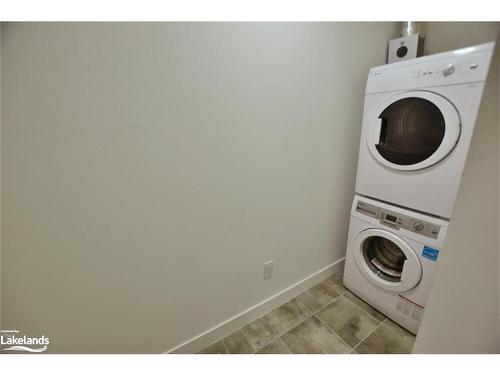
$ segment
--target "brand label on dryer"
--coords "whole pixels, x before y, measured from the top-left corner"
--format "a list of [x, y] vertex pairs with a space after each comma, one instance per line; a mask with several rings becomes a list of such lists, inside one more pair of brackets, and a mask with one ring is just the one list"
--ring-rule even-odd
[[426, 246], [425, 245], [422, 252], [422, 256], [435, 262], [438, 258], [439, 252], [439, 250]]

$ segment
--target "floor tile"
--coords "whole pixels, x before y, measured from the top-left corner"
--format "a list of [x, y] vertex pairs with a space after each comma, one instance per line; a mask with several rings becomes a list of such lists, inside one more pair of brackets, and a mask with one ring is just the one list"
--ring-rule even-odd
[[343, 273], [336, 273], [326, 280], [325, 281], [324, 283], [334, 290], [340, 294], [342, 294], [346, 292], [348, 290], [344, 287], [343, 282]]
[[257, 354], [291, 354], [290, 350], [286, 345], [280, 338], [276, 338], [275, 340], [256, 353]]
[[411, 353], [414, 341], [414, 336], [410, 333], [389, 320], [387, 320], [377, 328], [372, 334], [356, 347], [356, 351], [361, 354], [407, 354]]
[[286, 353], [349, 353], [353, 354], [376, 353], [410, 353], [416, 337], [390, 320], [346, 289], [342, 282], [342, 274], [338, 273], [255, 321], [199, 352], [204, 354], [243, 353], [275, 354]]
[[372, 316], [374, 318], [380, 322], [384, 320], [385, 316], [355, 295], [349, 291], [348, 290], [342, 295], [345, 297]]
[[230, 353], [235, 354], [252, 353], [262, 348], [268, 344], [277, 336], [272, 329], [263, 318], [260, 318], [241, 329], [225, 337], [223, 340], [225, 346]]
[[337, 291], [333, 289], [324, 282], [311, 288], [297, 297], [301, 301], [314, 313], [325, 307], [327, 305], [340, 295]]
[[315, 317], [311, 317], [306, 320], [290, 331], [282, 336], [282, 339], [292, 352], [296, 354], [332, 353], [349, 353], [351, 349], [335, 335]]
[[199, 352], [199, 354], [227, 354], [227, 351], [224, 346], [221, 339], [215, 343], [211, 345]]
[[352, 302], [342, 296], [340, 296], [324, 309], [317, 314], [321, 321], [327, 325], [339, 336], [346, 342], [353, 347], [366, 337], [373, 331], [380, 322], [376, 320]]
[[402, 338], [413, 344], [415, 340], [416, 336], [393, 321], [389, 319], [387, 319], [387, 320], [388, 321], [384, 322], [384, 325], [393, 330]]
[[303, 302], [295, 298], [293, 299], [262, 317], [275, 333], [279, 336], [286, 332], [308, 317], [312, 315], [312, 313]]

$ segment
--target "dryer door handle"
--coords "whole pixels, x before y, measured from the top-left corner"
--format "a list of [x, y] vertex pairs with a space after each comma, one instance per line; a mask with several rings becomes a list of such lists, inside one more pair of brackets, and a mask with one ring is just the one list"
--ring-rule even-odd
[[373, 138], [375, 145], [379, 144], [383, 141], [379, 138], [381, 138], [382, 127], [383, 123], [383, 119], [379, 117], [380, 118], [377, 118], [375, 125], [374, 134], [374, 138]]

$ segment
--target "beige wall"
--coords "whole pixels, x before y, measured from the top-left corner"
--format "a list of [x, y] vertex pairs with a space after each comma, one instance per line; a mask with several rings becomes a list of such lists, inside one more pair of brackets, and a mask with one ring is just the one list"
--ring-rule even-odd
[[[499, 241], [498, 235], [499, 221], [498, 215], [499, 199], [499, 108], [499, 65], [497, 49], [486, 85], [474, 136], [462, 180], [438, 274], [435, 281], [425, 315], [414, 346], [415, 353], [497, 353], [499, 349]], [[498, 31], [498, 24], [492, 23], [477, 24], [473, 23], [430, 23], [426, 29], [426, 49], [429, 54], [494, 40]]]
[[[385, 63], [387, 40], [397, 36], [399, 28], [396, 23], [267, 24], [6, 24], [2, 25], [3, 192], [3, 327], [51, 336], [51, 352], [163, 352], [254, 305], [344, 256], [356, 167], [365, 82], [369, 67]], [[275, 277], [263, 282], [263, 262], [275, 260]]]

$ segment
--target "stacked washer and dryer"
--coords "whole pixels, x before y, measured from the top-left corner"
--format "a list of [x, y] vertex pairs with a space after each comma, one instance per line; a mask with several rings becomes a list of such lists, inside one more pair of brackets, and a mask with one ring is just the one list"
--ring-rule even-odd
[[416, 333], [420, 324], [438, 264], [441, 258], [447, 230], [458, 190], [473, 132], [483, 90], [495, 44], [493, 42], [472, 47], [395, 63], [370, 69], [366, 88], [361, 138], [354, 201], [352, 207], [344, 275], [344, 285], [362, 299], [411, 332]]

